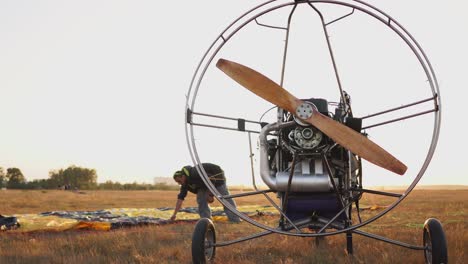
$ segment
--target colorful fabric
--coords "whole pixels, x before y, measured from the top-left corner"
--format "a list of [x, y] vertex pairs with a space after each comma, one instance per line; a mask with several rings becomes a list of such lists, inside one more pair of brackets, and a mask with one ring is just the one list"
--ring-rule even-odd
[[[197, 207], [192, 207], [182, 208], [177, 215], [177, 221], [171, 221], [169, 220], [173, 212], [174, 208], [165, 207], [163, 208], [115, 208], [93, 211], [58, 211], [46, 212], [38, 214], [20, 214], [11, 216], [17, 219], [17, 225], [15, 229], [2, 230], [6, 232], [22, 232], [45, 231], [87, 230], [97, 230], [104, 231], [133, 226], [170, 224], [176, 222], [198, 221], [199, 217]], [[239, 211], [251, 217], [257, 216], [278, 214], [277, 210], [270, 206], [263, 206], [254, 205], [237, 207]], [[212, 207], [212, 217], [214, 221], [227, 221], [227, 217], [222, 207]]]

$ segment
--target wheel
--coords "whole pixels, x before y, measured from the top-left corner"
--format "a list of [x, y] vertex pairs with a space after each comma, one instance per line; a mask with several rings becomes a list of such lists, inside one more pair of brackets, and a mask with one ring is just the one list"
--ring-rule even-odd
[[424, 252], [426, 263], [448, 263], [447, 248], [447, 243], [445, 233], [439, 220], [432, 218], [427, 219], [424, 225], [423, 241], [425, 248]]
[[192, 259], [193, 263], [205, 263], [213, 260], [215, 256], [215, 246], [213, 246], [216, 242], [216, 237], [215, 228], [213, 223], [210, 219], [206, 218], [201, 218], [197, 223], [194, 230], [192, 238]]

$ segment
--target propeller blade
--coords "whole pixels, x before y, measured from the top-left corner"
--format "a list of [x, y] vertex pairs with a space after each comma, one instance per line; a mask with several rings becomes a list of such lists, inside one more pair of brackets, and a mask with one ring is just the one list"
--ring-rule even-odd
[[408, 167], [382, 148], [361, 134], [342, 124], [322, 114], [308, 104], [297, 98], [276, 83], [260, 73], [243, 65], [223, 59], [219, 59], [216, 66], [234, 80], [244, 87], [260, 97], [297, 116], [302, 120], [314, 126], [325, 134], [337, 143], [364, 159], [376, 165], [403, 176]]
[[303, 102], [296, 98], [283, 88], [265, 76], [247, 67], [237, 63], [223, 59], [219, 59], [216, 65], [217, 67], [241, 85], [262, 98], [294, 114], [296, 108]]
[[359, 156], [374, 164], [400, 175], [404, 175], [408, 167], [381, 147], [363, 135], [340, 123], [322, 114], [315, 110], [311, 117], [305, 120], [304, 121], [314, 126], [342, 146]]

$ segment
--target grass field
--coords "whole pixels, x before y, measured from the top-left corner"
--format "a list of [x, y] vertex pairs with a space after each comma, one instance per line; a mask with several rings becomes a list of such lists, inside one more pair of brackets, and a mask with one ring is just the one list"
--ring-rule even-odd
[[[194, 223], [179, 223], [160, 226], [152, 226], [105, 231], [78, 231], [35, 233], [0, 233], [0, 263], [191, 263], [191, 239]], [[347, 256], [345, 250], [345, 235], [329, 236], [317, 246], [313, 238], [301, 238], [278, 235], [272, 235], [225, 247], [217, 248], [215, 263], [424, 263], [423, 252], [402, 248], [355, 235], [354, 240], [355, 255]], [[427, 218], [434, 217], [442, 221], [448, 240], [450, 263], [468, 263], [468, 219], [468, 190], [417, 190], [412, 192], [408, 198], [394, 210], [370, 225], [364, 227], [363, 230], [412, 244], [422, 245], [422, 225]], [[0, 214], [5, 215], [42, 212], [54, 210], [91, 210], [126, 207], [140, 208], [174, 206], [177, 192], [171, 191], [86, 191], [77, 193], [64, 191], [25, 191], [5, 190], [0, 192]], [[219, 241], [230, 240], [261, 231], [248, 223], [234, 224], [220, 222], [215, 224]], [[384, 198], [371, 195], [363, 196], [362, 203], [370, 205], [384, 205], [388, 203]], [[264, 203], [255, 197], [236, 200], [240, 204]], [[190, 194], [183, 206], [196, 206], [194, 196]], [[267, 216], [258, 221], [272, 221]]]

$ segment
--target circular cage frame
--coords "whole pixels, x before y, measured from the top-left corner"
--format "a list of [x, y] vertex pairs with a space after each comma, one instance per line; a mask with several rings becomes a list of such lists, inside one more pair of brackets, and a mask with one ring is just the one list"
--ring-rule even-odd
[[315, 233], [296, 233], [266, 226], [239, 212], [232, 205], [225, 201], [210, 181], [206, 172], [201, 166], [197, 168], [209, 190], [215, 195], [219, 202], [247, 222], [266, 231], [258, 236], [274, 233], [296, 236], [307, 237], [318, 237], [338, 234], [351, 231], [366, 225], [380, 218], [393, 209], [404, 200], [417, 184], [424, 174], [431, 160], [435, 150], [440, 132], [441, 118], [441, 105], [439, 88], [436, 76], [427, 56], [412, 35], [400, 24], [390, 16], [374, 6], [358, 0], [345, 0], [341, 1], [327, 0], [309, 0], [297, 1], [271, 0], [257, 6], [251, 9], [232, 22], [213, 42], [203, 56], [198, 65], [192, 78], [189, 89], [185, 107], [186, 113], [185, 120], [185, 126], [186, 138], [191, 157], [194, 164], [198, 164], [202, 163], [199, 157], [194, 137], [194, 126], [189, 122], [190, 118], [189, 114], [194, 111], [197, 94], [208, 67], [213, 64], [214, 59], [218, 53], [229, 40], [233, 36], [245, 26], [253, 21], [257, 18], [265, 14], [284, 7], [302, 4], [307, 4], [311, 5], [318, 3], [336, 5], [348, 7], [368, 15], [383, 23], [400, 37], [411, 50], [423, 69], [430, 87], [433, 97], [434, 109], [434, 124], [432, 134], [432, 139], [423, 164], [413, 181], [399, 198], [378, 214], [362, 222], [338, 230]]

